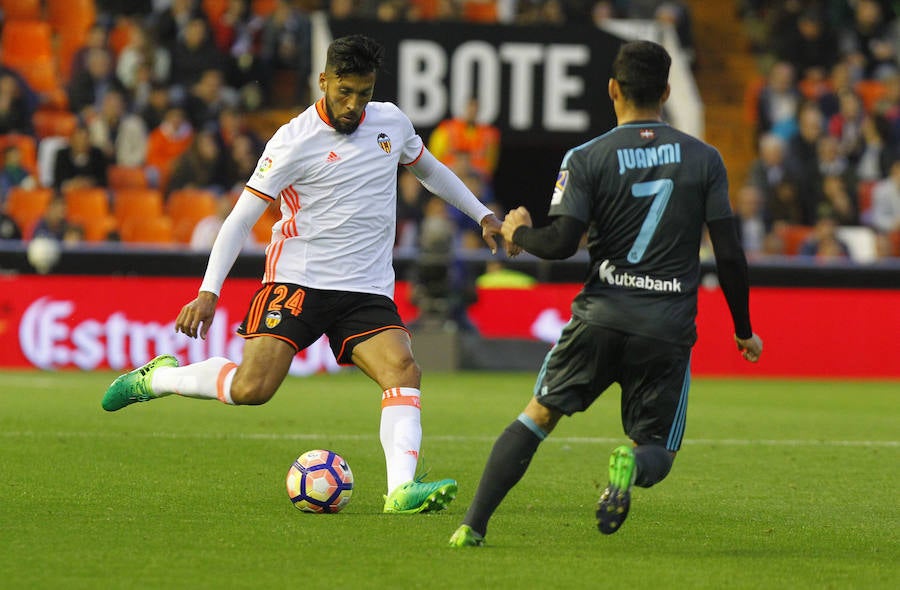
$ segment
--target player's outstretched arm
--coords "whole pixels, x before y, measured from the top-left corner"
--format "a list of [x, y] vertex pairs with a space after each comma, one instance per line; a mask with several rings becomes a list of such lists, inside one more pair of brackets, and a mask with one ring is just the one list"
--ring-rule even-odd
[[181, 332], [192, 338], [199, 338], [205, 339], [212, 323], [218, 299], [217, 295], [208, 291], [200, 291], [195, 299], [183, 307], [176, 320], [175, 327], [176, 332]]

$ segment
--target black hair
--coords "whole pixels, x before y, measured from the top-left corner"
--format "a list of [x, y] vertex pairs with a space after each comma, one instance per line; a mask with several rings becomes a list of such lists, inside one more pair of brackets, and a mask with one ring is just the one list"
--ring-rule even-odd
[[336, 39], [328, 46], [326, 62], [326, 69], [332, 71], [338, 76], [342, 76], [350, 74], [366, 74], [377, 72], [381, 67], [384, 56], [384, 47], [376, 41], [363, 35], [351, 35]]
[[657, 106], [665, 93], [671, 64], [671, 58], [666, 50], [659, 44], [648, 41], [635, 41], [622, 44], [612, 65], [612, 78], [618, 82], [624, 97], [639, 107], [648, 107]]

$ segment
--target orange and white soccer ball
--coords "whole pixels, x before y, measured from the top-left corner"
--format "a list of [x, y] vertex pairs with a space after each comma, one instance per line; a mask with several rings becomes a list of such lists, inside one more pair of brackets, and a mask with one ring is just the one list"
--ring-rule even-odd
[[334, 451], [318, 449], [305, 452], [295, 460], [288, 471], [286, 480], [287, 492], [294, 506], [305, 512], [324, 513], [335, 513], [345, 508], [351, 498], [353, 487], [353, 475], [347, 462]]

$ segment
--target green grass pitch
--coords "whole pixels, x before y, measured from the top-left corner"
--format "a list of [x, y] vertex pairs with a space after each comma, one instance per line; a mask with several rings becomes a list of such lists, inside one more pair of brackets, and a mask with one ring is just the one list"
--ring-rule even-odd
[[[897, 492], [900, 481], [900, 387], [897, 383], [694, 379], [685, 442], [669, 478], [654, 489], [634, 491], [630, 517], [619, 533], [606, 537], [596, 531], [593, 514], [609, 451], [622, 441], [617, 390], [611, 390], [588, 412], [563, 421], [538, 452], [528, 473], [496, 512], [484, 548], [456, 550], [445, 546], [472, 497], [492, 442], [529, 400], [534, 375], [480, 373], [426, 374], [423, 386], [423, 455], [433, 477], [454, 477], [460, 482], [459, 496], [446, 512], [427, 515], [382, 515], [384, 467], [378, 436], [380, 390], [353, 370], [341, 374], [288, 379], [269, 405], [235, 409], [216, 402], [168, 398], [106, 414], [98, 404], [113, 373], [0, 372], [0, 586], [7, 588], [318, 588], [487, 588], [491, 589], [694, 588], [895, 588], [900, 578], [900, 503]], [[283, 481], [292, 459], [311, 448], [333, 448], [347, 459], [357, 480], [352, 501], [340, 515], [312, 515], [291, 507]]]

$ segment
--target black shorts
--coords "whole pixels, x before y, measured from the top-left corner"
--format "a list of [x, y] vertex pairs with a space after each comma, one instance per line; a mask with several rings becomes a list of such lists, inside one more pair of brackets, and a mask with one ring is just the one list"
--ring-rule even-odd
[[376, 294], [315, 289], [287, 283], [269, 283], [263, 285], [253, 296], [247, 313], [237, 333], [246, 338], [264, 335], [278, 338], [290, 344], [299, 352], [314, 343], [324, 334], [329, 338], [331, 348], [338, 362], [342, 364], [351, 364], [352, 348], [384, 330], [396, 328], [408, 331], [400, 317], [395, 303], [388, 297]]
[[624, 432], [637, 443], [661, 445], [672, 451], [679, 450], [684, 431], [690, 381], [690, 347], [610, 329], [573, 318], [565, 327], [559, 340], [546, 357], [535, 385], [535, 397], [540, 404], [568, 415], [585, 410], [615, 381], [622, 387], [621, 413]]

